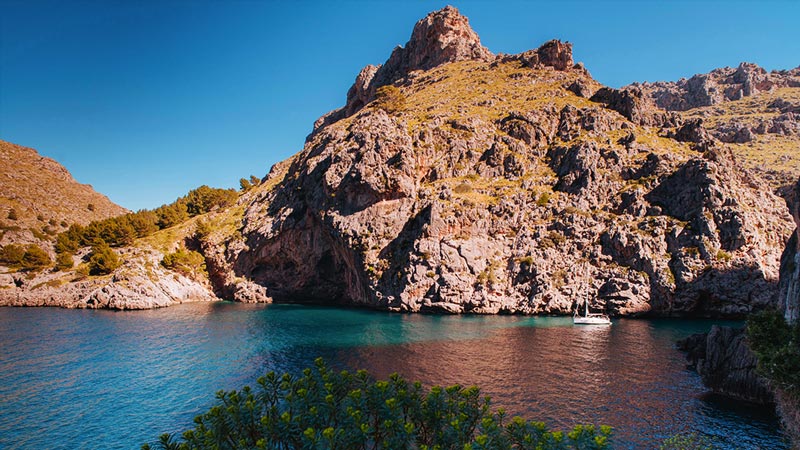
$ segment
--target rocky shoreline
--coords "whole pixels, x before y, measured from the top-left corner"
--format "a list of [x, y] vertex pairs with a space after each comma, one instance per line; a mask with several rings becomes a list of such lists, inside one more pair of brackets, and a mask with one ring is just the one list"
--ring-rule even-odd
[[[160, 265], [163, 254], [154, 250], [134, 249], [127, 249], [122, 252], [125, 263], [112, 274], [101, 277], [80, 277], [75, 271], [42, 273], [30, 278], [24, 272], [0, 274], [0, 306], [47, 306], [77, 309], [141, 310], [165, 307], [188, 302], [204, 302], [221, 300], [212, 294], [209, 283], [192, 279], [178, 273], [167, 270]], [[75, 257], [80, 262], [81, 255]]]

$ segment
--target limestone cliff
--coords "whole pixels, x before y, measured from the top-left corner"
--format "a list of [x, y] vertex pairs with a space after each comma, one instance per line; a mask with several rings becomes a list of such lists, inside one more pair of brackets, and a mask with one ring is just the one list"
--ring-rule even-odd
[[[346, 107], [319, 119], [303, 150], [292, 158], [284, 174], [272, 174], [276, 187], [247, 203], [240, 236], [205, 250], [218, 294], [228, 297], [261, 300], [339, 302], [393, 310], [489, 313], [568, 313], [587, 298], [595, 308], [618, 314], [648, 313], [739, 316], [773, 303], [777, 292], [778, 262], [791, 222], [780, 201], [698, 122], [657, 108], [641, 88], [617, 90], [601, 87], [582, 66], [573, 64], [570, 44], [554, 41], [523, 54], [491, 56], [454, 7], [431, 14], [418, 23], [407, 46], [396, 50], [383, 66], [364, 68], [350, 91]], [[403, 95], [402, 108], [386, 108], [373, 100], [376, 86], [392, 83]]]
[[800, 181], [797, 182], [787, 199], [791, 214], [798, 228], [794, 232], [788, 242], [781, 258], [779, 289], [779, 304], [784, 313], [786, 320], [791, 323], [795, 323], [800, 315]]

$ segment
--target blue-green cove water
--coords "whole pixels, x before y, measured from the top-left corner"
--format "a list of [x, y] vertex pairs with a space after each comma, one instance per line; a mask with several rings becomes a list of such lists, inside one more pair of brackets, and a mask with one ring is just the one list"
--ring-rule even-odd
[[715, 439], [719, 448], [788, 449], [775, 417], [768, 411], [707, 396], [698, 376], [687, 369], [683, 355], [674, 348], [674, 340], [709, 328], [712, 322], [676, 320], [615, 320], [613, 327], [573, 327], [570, 318], [503, 316], [445, 316], [394, 314], [363, 310], [287, 305], [260, 306], [217, 303], [184, 305], [158, 310], [130, 312], [67, 310], [51, 308], [0, 308], [0, 449], [133, 449], [165, 432], [181, 431], [191, 426], [193, 417], [211, 406], [218, 389], [238, 389], [269, 370], [297, 372], [321, 355], [337, 368], [366, 369], [379, 378], [396, 372], [425, 384], [475, 384], [492, 397], [495, 406], [560, 429], [584, 422], [608, 424], [615, 428], [615, 448], [657, 448], [660, 441], [674, 434], [693, 432]]

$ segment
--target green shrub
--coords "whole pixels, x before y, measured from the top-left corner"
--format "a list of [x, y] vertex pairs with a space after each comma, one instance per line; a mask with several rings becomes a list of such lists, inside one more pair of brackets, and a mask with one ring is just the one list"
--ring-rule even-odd
[[121, 265], [121, 262], [118, 256], [108, 245], [103, 242], [101, 242], [92, 247], [92, 250], [89, 256], [88, 266], [90, 275], [103, 275], [111, 273]]
[[203, 185], [187, 193], [186, 202], [187, 210], [190, 216], [194, 216], [212, 211], [213, 209], [222, 208], [233, 205], [236, 201], [238, 197], [237, 192], [232, 189], [225, 189], [213, 188]]
[[210, 223], [204, 220], [198, 220], [196, 224], [195, 232], [194, 234], [194, 238], [203, 241], [213, 232], [213, 228]]
[[0, 263], [1, 263], [11, 268], [35, 271], [45, 268], [51, 264], [51, 260], [48, 254], [38, 246], [32, 244], [25, 246], [17, 244], [10, 244], [3, 247], [0, 251]]
[[165, 267], [187, 276], [195, 278], [200, 274], [206, 274], [205, 259], [203, 255], [193, 250], [187, 250], [181, 247], [175, 252], [165, 255], [161, 263]]
[[793, 394], [800, 394], [800, 324], [791, 325], [787, 323], [781, 312], [770, 310], [749, 316], [747, 323], [747, 335], [750, 346], [758, 359], [758, 372], [765, 377], [777, 383], [784, 389]]
[[249, 179], [245, 178], [240, 178], [240, 187], [242, 192], [246, 192], [255, 187], [261, 184], [261, 180], [254, 175], [250, 175]]
[[680, 435], [671, 437], [665, 440], [659, 448], [661, 450], [712, 450], [715, 448], [708, 439], [700, 436], [695, 433], [685, 435]]
[[[579, 426], [567, 433], [549, 431], [542, 422], [530, 422], [518, 417], [508, 420], [504, 411], [491, 411], [489, 398], [481, 396], [478, 388], [455, 386], [446, 388], [434, 387], [427, 391], [418, 383], [409, 383], [397, 374], [384, 381], [372, 381], [364, 370], [356, 373], [331, 371], [320, 359], [314, 369], [304, 369], [302, 376], [278, 375], [272, 372], [258, 379], [256, 390], [246, 387], [239, 391], [217, 392], [218, 404], [196, 419], [194, 428], [183, 433], [180, 443], [171, 435], [162, 435], [155, 447], [163, 449], [378, 449], [512, 449], [608, 449], [611, 429], [607, 427]], [[151, 445], [146, 444], [141, 448], [149, 450]]]
[[69, 253], [58, 253], [56, 258], [56, 262], [55, 269], [58, 271], [62, 271], [70, 269], [74, 266], [73, 256]]
[[24, 255], [26, 250], [22, 245], [16, 244], [10, 244], [3, 247], [0, 251], [0, 263], [10, 267], [17, 267], [21, 266]]
[[185, 201], [180, 200], [168, 205], [163, 205], [155, 210], [155, 214], [157, 215], [157, 224], [160, 229], [168, 228], [178, 224], [188, 219], [189, 215]]
[[239, 179], [240, 189], [242, 192], [246, 192], [250, 190], [253, 186], [251, 182], [248, 179], [244, 178]]
[[545, 206], [549, 203], [551, 196], [549, 192], [544, 192], [539, 198], [536, 202], [538, 206]]
[[133, 214], [128, 215], [128, 221], [135, 233], [136, 237], [140, 238], [148, 236], [158, 230], [158, 217], [155, 212], [147, 210], [141, 210]]
[[392, 85], [380, 86], [376, 91], [376, 98], [375, 103], [377, 107], [384, 110], [389, 113], [393, 113], [398, 112], [404, 109], [406, 104], [406, 100], [405, 96], [400, 89]]
[[22, 268], [26, 270], [30, 270], [34, 271], [43, 269], [51, 264], [51, 260], [48, 254], [38, 246], [32, 244], [27, 246], [22, 259]]

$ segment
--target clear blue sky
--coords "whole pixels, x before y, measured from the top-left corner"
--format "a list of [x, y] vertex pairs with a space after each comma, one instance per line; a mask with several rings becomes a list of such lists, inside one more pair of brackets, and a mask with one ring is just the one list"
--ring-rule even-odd
[[429, 12], [451, 3], [467, 16], [484, 43], [493, 52], [518, 53], [555, 37], [573, 42], [576, 61], [582, 61], [598, 81], [616, 87], [635, 81], [672, 80], [748, 60], [769, 69], [788, 69], [800, 65], [800, 2], [591, 1], [573, 2], [371, 1], [270, 2], [178, 1], [0, 1], [0, 139], [32, 147], [64, 164], [80, 182], [87, 183], [128, 209], [151, 208], [170, 201], [201, 184], [236, 188], [240, 177], [265, 175], [271, 165], [300, 150], [315, 118], [343, 104], [347, 90], [363, 65], [383, 63], [395, 46], [406, 42], [416, 21]]

